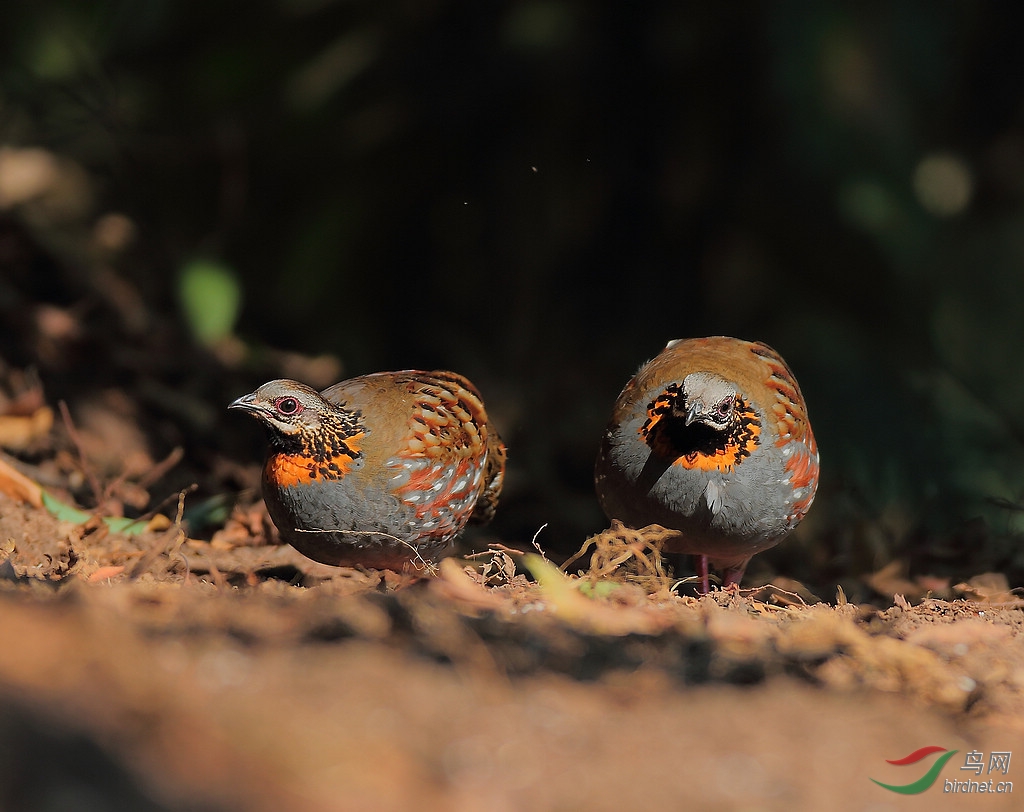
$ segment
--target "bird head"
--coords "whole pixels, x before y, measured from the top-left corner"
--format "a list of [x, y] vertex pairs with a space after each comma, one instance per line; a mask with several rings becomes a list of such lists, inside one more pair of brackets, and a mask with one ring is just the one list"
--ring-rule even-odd
[[292, 380], [274, 380], [262, 385], [256, 390], [233, 401], [228, 408], [244, 411], [264, 424], [272, 438], [276, 436], [283, 439], [317, 431], [324, 417], [338, 408], [327, 401], [311, 387]]
[[682, 419], [687, 427], [697, 422], [715, 431], [726, 431], [733, 426], [737, 397], [736, 386], [718, 375], [710, 372], [694, 372], [686, 376], [683, 382], [683, 397], [673, 405], [673, 416]]

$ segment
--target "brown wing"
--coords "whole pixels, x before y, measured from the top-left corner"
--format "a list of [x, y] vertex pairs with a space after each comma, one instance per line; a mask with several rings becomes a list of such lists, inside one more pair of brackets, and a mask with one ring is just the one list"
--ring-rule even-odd
[[638, 398], [655, 386], [681, 380], [690, 373], [703, 370], [717, 373], [737, 384], [740, 390], [755, 398], [765, 411], [777, 421], [780, 444], [794, 439], [815, 447], [807, 418], [803, 397], [794, 376], [780, 355], [766, 344], [727, 337], [718, 336], [672, 341], [660, 354], [641, 369], [623, 394], [632, 389]]
[[505, 445], [493, 425], [489, 423], [487, 437], [487, 449], [488, 455], [483, 477], [484, 486], [470, 519], [473, 524], [487, 524], [492, 520], [496, 511], [498, 500], [502, 490], [507, 454]]
[[[371, 398], [382, 398], [389, 402], [395, 419], [387, 421], [388, 442], [398, 449], [397, 456], [409, 459], [434, 461], [429, 465], [413, 464], [411, 476], [400, 486], [404, 496], [418, 490], [425, 495], [416, 498], [418, 509], [429, 511], [434, 501], [450, 499], [449, 491], [465, 481], [463, 477], [475, 477], [474, 468], [482, 461], [476, 500], [469, 518], [476, 523], [485, 523], [493, 517], [503, 482], [506, 452], [499, 435], [489, 420], [481, 397], [475, 386], [463, 376], [447, 371], [404, 370], [363, 376], [327, 390], [333, 398], [351, 397], [351, 406], [362, 407]], [[437, 476], [435, 463], [452, 466], [456, 473], [449, 478], [450, 487], [437, 489], [431, 477]]]
[[431, 387], [436, 387], [435, 393], [442, 397], [445, 407], [458, 417], [479, 454], [477, 443], [482, 443], [487, 457], [481, 480], [481, 490], [469, 520], [475, 524], [486, 524], [493, 519], [502, 489], [507, 455], [506, 448], [497, 430], [489, 420], [480, 393], [468, 379], [455, 373], [444, 371], [435, 371], [428, 373], [419, 373], [418, 377]]

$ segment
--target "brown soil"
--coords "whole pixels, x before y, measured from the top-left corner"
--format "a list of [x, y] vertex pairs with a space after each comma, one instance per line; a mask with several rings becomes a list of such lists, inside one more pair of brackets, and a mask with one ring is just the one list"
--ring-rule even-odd
[[[448, 559], [434, 571], [401, 575], [329, 568], [280, 545], [258, 496], [258, 455], [217, 412], [255, 378], [294, 377], [325, 386], [338, 378], [340, 365], [278, 352], [246, 353], [232, 340], [211, 353], [179, 352], [181, 335], [154, 314], [138, 315], [139, 296], [128, 296], [102, 311], [9, 305], [6, 317], [36, 313], [7, 351], [26, 363], [0, 359], [0, 448], [0, 461], [0, 810], [520, 810], [682, 809], [700, 804], [722, 809], [861, 809], [1014, 808], [1013, 795], [952, 796], [938, 783], [918, 796], [892, 794], [870, 780], [905, 785], [923, 776], [936, 757], [903, 767], [887, 764], [928, 745], [956, 751], [940, 778], [1011, 780], [1024, 792], [1024, 604], [1002, 575], [985, 574], [960, 585], [948, 578], [906, 577], [901, 560], [877, 540], [886, 534], [865, 519], [863, 545], [814, 526], [823, 504], [781, 549], [820, 576], [810, 589], [757, 560], [746, 582], [775, 585], [688, 598], [658, 555], [659, 535], [615, 528], [594, 538], [566, 575], [517, 531], [493, 531], [529, 555], [475, 538], [476, 557]], [[958, 573], [995, 569], [984, 545], [967, 536], [928, 545]], [[527, 503], [520, 469], [511, 471], [506, 511]], [[993, 752], [1011, 752], [1009, 772], [989, 777], [987, 760]], [[983, 776], [960, 770], [972, 750], [987, 759]], [[864, 556], [893, 563], [861, 580]], [[825, 571], [844, 572], [846, 593], [821, 578]], [[149, 522], [126, 529], [117, 517], [142, 514]], [[114, 289], [103, 275], [93, 302]], [[123, 334], [136, 320], [153, 328]]]
[[[304, 810], [681, 809], [699, 802], [723, 809], [887, 809], [962, 808], [968, 799], [941, 793], [942, 781], [917, 797], [891, 794], [868, 779], [903, 785], [920, 777], [931, 760], [903, 768], [885, 764], [929, 744], [957, 750], [941, 778], [977, 777], [960, 769], [967, 751], [1009, 751], [1024, 762], [1024, 655], [1021, 604], [992, 578], [961, 586], [962, 598], [911, 604], [899, 597], [889, 609], [845, 603], [805, 605], [795, 592], [768, 588], [681, 598], [656, 566], [638, 534], [608, 533], [598, 538], [591, 577], [567, 578], [543, 557], [495, 550], [471, 560], [449, 559], [433, 574], [400, 576], [321, 567], [267, 538], [260, 504], [240, 509], [212, 542], [190, 540], [175, 524], [159, 523], [139, 535], [116, 534], [95, 518], [84, 524], [58, 520], [46, 509], [0, 494], [0, 613], [0, 743], [5, 753], [0, 802], [4, 809], [74, 808]], [[1014, 795], [971, 797], [971, 808], [1012, 809]], [[618, 545], [620, 565], [609, 568], [607, 554]], [[1014, 760], [1004, 781], [1024, 774]]]

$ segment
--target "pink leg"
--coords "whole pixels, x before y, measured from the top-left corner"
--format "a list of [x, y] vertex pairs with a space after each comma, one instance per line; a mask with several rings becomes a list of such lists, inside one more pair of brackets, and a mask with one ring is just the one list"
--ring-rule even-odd
[[694, 556], [695, 569], [699, 580], [696, 592], [700, 595], [704, 595], [708, 593], [710, 589], [708, 556], [703, 555]]
[[749, 558], [737, 566], [729, 568], [723, 569], [723, 589], [732, 585], [739, 586], [749, 560]]

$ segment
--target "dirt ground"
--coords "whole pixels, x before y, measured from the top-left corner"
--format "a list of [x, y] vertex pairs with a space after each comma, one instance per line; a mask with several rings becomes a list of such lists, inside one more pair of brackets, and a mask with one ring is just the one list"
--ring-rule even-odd
[[[567, 577], [541, 555], [494, 550], [471, 559], [447, 559], [436, 572], [403, 576], [326, 568], [270, 541], [260, 503], [238, 509], [212, 541], [191, 540], [172, 522], [157, 520], [139, 534], [116, 533], [98, 518], [60, 518], [35, 501], [34, 481], [13, 475], [0, 494], [0, 650], [0, 809], [345, 810], [683, 809], [701, 803], [724, 809], [830, 809], [1019, 808], [1024, 758], [1024, 605], [994, 576], [960, 586], [961, 597], [881, 606], [804, 602], [796, 592], [769, 588], [686, 598], [653, 568], [645, 536], [625, 531], [600, 535], [590, 577]], [[1015, 782], [1013, 794], [966, 797], [942, 792], [943, 780], [977, 776], [961, 769], [968, 751], [1013, 753], [1007, 774], [994, 777]], [[871, 781], [905, 785], [921, 777], [931, 760], [901, 767], [888, 764], [928, 745], [957, 750], [935, 785], [917, 796], [891, 793]]]
[[[0, 812], [483, 811], [1024, 809], [1024, 557], [1020, 540], [1018, 335], [1016, 312], [1024, 137], [1005, 67], [1020, 47], [989, 11], [917, 27], [915, 15], [789, 10], [718, 22], [675, 10], [581, 16], [564, 3], [490, 4], [478, 21], [442, 4], [397, 4], [389, 13], [307, 0], [221, 18], [202, 5], [147, 4], [143, 15], [65, 3], [7, 15], [0, 155]], [[677, 337], [695, 326], [769, 330], [800, 348], [820, 397], [810, 404], [826, 464], [816, 505], [793, 538], [754, 560], [743, 587], [696, 598], [661, 565], [658, 533], [609, 528], [568, 568], [564, 560], [601, 519], [592, 490], [592, 457], [611, 404], [593, 380]], [[258, 426], [228, 417], [224, 406], [262, 381], [286, 376], [322, 388], [353, 374], [435, 362], [471, 375], [510, 448], [510, 469], [495, 524], [431, 571], [397, 574], [322, 567], [280, 544], [259, 497]], [[933, 509], [960, 488], [1000, 513], [998, 528], [965, 510], [954, 527]], [[576, 522], [547, 551], [536, 525], [559, 521], [552, 504]], [[635, 95], [623, 77], [651, 75], [639, 88], [695, 88], [695, 94]], [[336, 45], [316, 12], [330, 5], [344, 28]], [[740, 92], [720, 93], [693, 79], [695, 66]], [[973, 779], [976, 793], [947, 792]], [[643, 138], [622, 136], [628, 118]], [[472, 286], [482, 267], [495, 281]]]
[[[400, 575], [324, 567], [281, 545], [258, 496], [259, 462], [215, 415], [256, 374], [331, 383], [338, 365], [281, 353], [264, 353], [266, 368], [240, 370], [220, 357], [174, 353], [177, 333], [150, 329], [144, 351], [105, 327], [119, 322], [40, 304], [12, 350], [32, 363], [0, 362], [0, 635], [0, 811], [12, 810], [548, 810], [684, 809], [700, 804], [726, 810], [1011, 808], [1024, 789], [1024, 602], [1001, 573], [949, 550], [956, 571], [982, 573], [961, 583], [948, 577], [906, 576], [899, 559], [866, 577], [808, 587], [756, 562], [746, 582], [771, 584], [694, 598], [662, 566], [657, 535], [614, 528], [595, 537], [573, 567], [514, 533], [479, 535], [468, 545], [476, 554], [447, 559], [433, 571]], [[1017, 792], [964, 796], [943, 791], [947, 780], [1012, 781]], [[841, 541], [811, 527], [815, 560], [830, 560]], [[882, 789], [924, 780], [933, 764], [941, 768], [935, 783], [914, 796]], [[894, 765], [925, 746], [958, 752]], [[992, 755], [1010, 753], [1006, 771], [991, 771]], [[963, 770], [969, 754], [982, 760], [981, 773]], [[984, 550], [965, 536], [962, 550]]]

